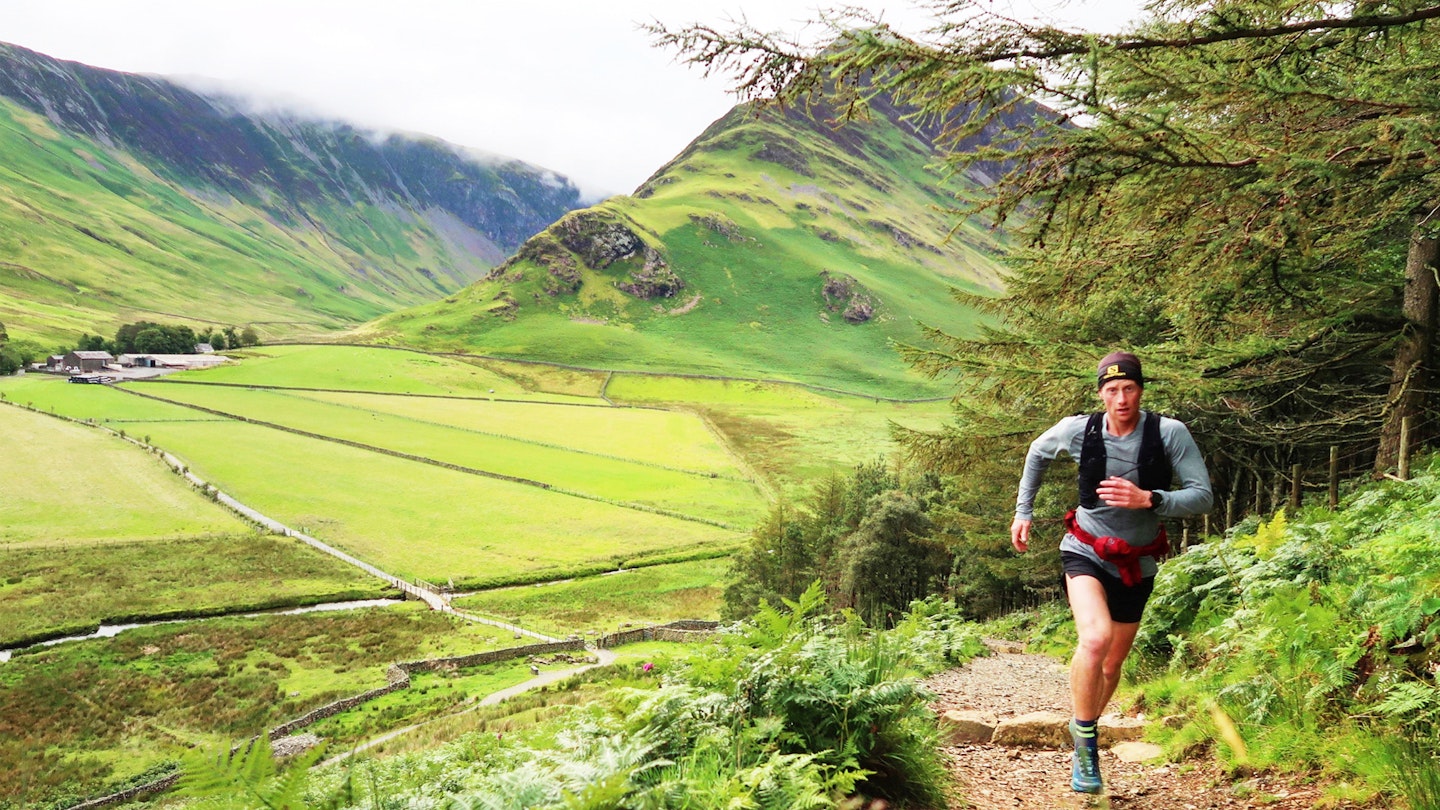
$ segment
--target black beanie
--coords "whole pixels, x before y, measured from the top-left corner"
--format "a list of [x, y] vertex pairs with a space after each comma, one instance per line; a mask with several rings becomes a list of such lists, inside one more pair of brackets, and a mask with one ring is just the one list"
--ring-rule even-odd
[[1109, 381], [1120, 379], [1128, 379], [1136, 382], [1143, 388], [1144, 380], [1140, 361], [1133, 353], [1118, 351], [1107, 355], [1100, 361], [1097, 373], [1098, 377], [1097, 388], [1103, 387]]

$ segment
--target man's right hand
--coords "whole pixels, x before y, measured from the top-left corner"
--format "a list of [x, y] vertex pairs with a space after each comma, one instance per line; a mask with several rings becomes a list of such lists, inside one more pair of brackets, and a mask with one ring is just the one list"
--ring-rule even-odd
[[1012, 523], [1011, 531], [1012, 546], [1020, 553], [1025, 553], [1028, 549], [1028, 540], [1032, 523], [1031, 520], [1016, 517]]

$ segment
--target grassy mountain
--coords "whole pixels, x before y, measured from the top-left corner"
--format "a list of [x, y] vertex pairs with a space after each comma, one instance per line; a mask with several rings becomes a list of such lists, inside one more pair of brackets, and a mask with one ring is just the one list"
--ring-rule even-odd
[[578, 205], [578, 191], [565, 179], [532, 165], [471, 153], [437, 140], [362, 132], [344, 124], [245, 111], [235, 100], [207, 97], [162, 79], [95, 69], [0, 43], [0, 243], [0, 319], [12, 332], [68, 341], [83, 331], [140, 319], [251, 324], [270, 336], [341, 328], [448, 294], [479, 278], [535, 232]]
[[892, 344], [920, 339], [922, 324], [960, 331], [971, 329], [973, 316], [951, 299], [951, 288], [986, 292], [1000, 289], [998, 255], [1004, 238], [967, 222], [960, 224], [945, 210], [959, 192], [985, 183], [983, 175], [943, 179], [932, 167], [935, 131], [915, 125], [882, 100], [865, 121], [834, 127], [828, 110], [759, 110], [744, 104], [719, 120], [636, 192], [569, 214], [524, 244], [518, 254], [477, 283], [441, 301], [384, 317], [360, 332], [368, 339], [617, 368], [647, 368], [707, 374], [776, 377], [850, 389], [911, 395], [938, 391], [906, 368]]

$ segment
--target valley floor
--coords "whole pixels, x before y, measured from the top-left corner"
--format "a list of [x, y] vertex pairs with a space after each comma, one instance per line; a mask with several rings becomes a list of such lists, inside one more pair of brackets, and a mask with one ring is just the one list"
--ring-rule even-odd
[[[1125, 763], [1104, 748], [1100, 757], [1107, 792], [1095, 798], [1069, 790], [1070, 750], [966, 744], [945, 746], [944, 753], [957, 789], [953, 807], [969, 810], [1058, 810], [1074, 808], [1111, 808], [1125, 810], [1311, 810], [1321, 798], [1320, 788], [1297, 774], [1265, 774], [1231, 780], [1209, 762]], [[1069, 698], [1066, 666], [1049, 656], [997, 651], [966, 666], [934, 675], [925, 682], [939, 696], [934, 705], [937, 714], [953, 709], [975, 710], [1005, 719], [1036, 712], [1068, 714]], [[1355, 804], [1326, 805], [1333, 808], [1358, 808]]]

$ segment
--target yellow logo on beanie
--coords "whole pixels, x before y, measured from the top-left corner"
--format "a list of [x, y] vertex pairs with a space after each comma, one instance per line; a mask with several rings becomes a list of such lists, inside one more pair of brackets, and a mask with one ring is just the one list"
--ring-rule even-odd
[[1103, 376], [1106, 379], [1123, 375], [1119, 364], [1112, 364], [1107, 369]]

